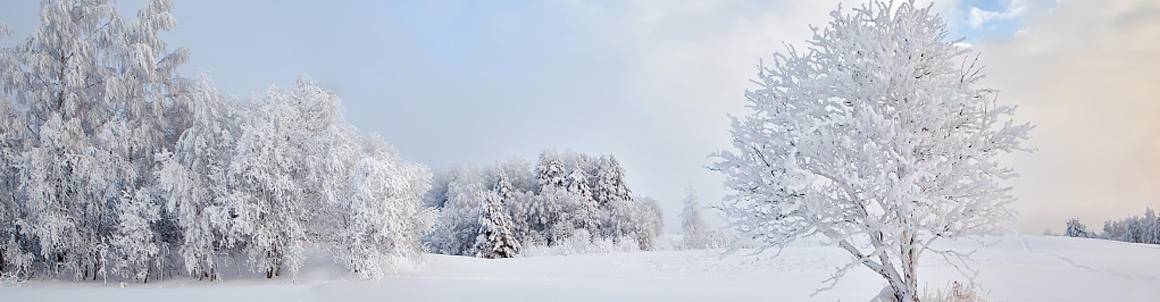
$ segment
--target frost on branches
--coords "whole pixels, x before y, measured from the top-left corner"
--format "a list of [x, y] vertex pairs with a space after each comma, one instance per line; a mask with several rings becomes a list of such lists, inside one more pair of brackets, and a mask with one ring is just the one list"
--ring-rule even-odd
[[[429, 225], [429, 213], [419, 204], [431, 178], [424, 167], [403, 161], [382, 139], [360, 133], [341, 118], [340, 101], [334, 94], [303, 78], [291, 89], [273, 89], [252, 103], [235, 102], [221, 95], [207, 78], [188, 79], [176, 72], [189, 56], [188, 49], [170, 49], [158, 34], [175, 26], [169, 0], [148, 1], [132, 21], [120, 17], [110, 0], [51, 0], [41, 3], [41, 24], [28, 39], [0, 49], [0, 161], [0, 278], [61, 277], [77, 280], [113, 277], [144, 282], [184, 273], [199, 279], [216, 279], [224, 265], [246, 265], [271, 277], [286, 271], [292, 274], [301, 266], [305, 248], [319, 246], [332, 249], [336, 259], [364, 277], [381, 277], [385, 267], [402, 260], [416, 261], [421, 251], [419, 237]], [[8, 32], [0, 25], [0, 39]]]
[[437, 253], [486, 257], [510, 257], [519, 253], [521, 248], [536, 246], [553, 246], [569, 242], [578, 234], [590, 241], [605, 240], [614, 241], [629, 240], [642, 249], [651, 249], [662, 227], [660, 207], [651, 199], [632, 198], [620, 163], [612, 156], [592, 156], [570, 152], [562, 153], [549, 150], [541, 153], [534, 168], [522, 160], [506, 161], [485, 169], [457, 168], [442, 176], [437, 176], [431, 190], [426, 195], [424, 204], [439, 208], [439, 216], [435, 228], [425, 238], [432, 250]]
[[975, 86], [983, 76], [966, 51], [947, 40], [945, 23], [926, 7], [916, 7], [913, 1], [896, 5], [875, 1], [850, 11], [834, 11], [829, 25], [816, 29], [805, 51], [792, 47], [776, 55], [772, 66], [760, 66], [758, 88], [746, 93], [749, 115], [732, 121], [733, 150], [720, 152], [711, 168], [726, 175], [726, 187], [732, 190], [724, 208], [738, 230], [778, 249], [795, 239], [819, 234], [855, 258], [828, 280], [831, 286], [850, 269], [861, 265], [886, 279], [897, 301], [916, 301], [919, 284], [915, 265], [922, 254], [932, 252], [962, 264], [963, 253], [930, 249], [930, 244], [938, 239], [997, 233], [996, 223], [1013, 217], [1006, 205], [1012, 201], [1011, 188], [1003, 183], [1017, 174], [999, 163], [998, 156], [1028, 149], [1025, 145], [1031, 125], [1012, 122], [1014, 107], [1000, 104], [995, 90]]

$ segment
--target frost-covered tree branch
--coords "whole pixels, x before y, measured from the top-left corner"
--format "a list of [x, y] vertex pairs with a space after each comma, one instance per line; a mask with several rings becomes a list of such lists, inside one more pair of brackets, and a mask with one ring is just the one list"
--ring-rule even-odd
[[[959, 65], [968, 52], [948, 40], [944, 22], [927, 7], [916, 6], [912, 0], [898, 5], [874, 1], [849, 11], [835, 10], [827, 26], [815, 29], [804, 50], [791, 46], [775, 56], [771, 65], [759, 65], [757, 88], [746, 92], [748, 115], [732, 119], [733, 150], [719, 152], [711, 169], [726, 175], [726, 186], [731, 190], [725, 210], [737, 229], [777, 248], [802, 237], [821, 235], [856, 258], [852, 261], [886, 278], [899, 301], [917, 301], [917, 260], [935, 239], [992, 234], [998, 231], [996, 224], [1013, 217], [1006, 205], [1012, 201], [1011, 187], [1003, 183], [1017, 174], [999, 162], [999, 155], [1029, 150], [1025, 143], [1032, 125], [1013, 122], [1014, 107], [999, 103], [996, 90], [977, 87], [983, 76], [979, 67]], [[833, 280], [843, 275], [849, 266], [840, 269]]]

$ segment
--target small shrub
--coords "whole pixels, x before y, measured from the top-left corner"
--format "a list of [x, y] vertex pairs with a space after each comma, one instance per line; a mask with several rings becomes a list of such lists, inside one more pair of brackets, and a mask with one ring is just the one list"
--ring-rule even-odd
[[984, 302], [989, 301], [979, 293], [979, 289], [973, 284], [964, 285], [957, 281], [952, 281], [947, 288], [940, 288], [932, 291], [928, 289], [924, 291], [922, 296], [921, 301], [926, 302]]

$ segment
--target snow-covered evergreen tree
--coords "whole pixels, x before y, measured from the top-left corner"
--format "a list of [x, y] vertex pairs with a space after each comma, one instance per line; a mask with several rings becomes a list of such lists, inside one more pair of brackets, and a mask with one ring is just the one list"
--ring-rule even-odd
[[1143, 243], [1160, 244], [1160, 219], [1150, 207], [1144, 210], [1143, 224], [1144, 222], [1143, 228], [1139, 228], [1143, 231], [1144, 235], [1140, 235], [1143, 239]]
[[501, 202], [499, 186], [495, 190], [485, 193], [485, 199], [483, 203], [479, 219], [480, 231], [475, 243], [476, 257], [493, 259], [498, 258], [510, 258], [519, 253], [521, 246], [511, 230], [512, 222]]
[[1080, 222], [1078, 218], [1072, 218], [1067, 221], [1066, 225], [1065, 236], [1072, 237], [1079, 237], [1083, 238], [1092, 237], [1088, 230], [1086, 226]]
[[1030, 125], [1012, 123], [1013, 107], [999, 103], [994, 89], [976, 87], [983, 75], [975, 64], [962, 64], [967, 51], [948, 39], [944, 21], [927, 7], [909, 1], [896, 5], [881, 1], [872, 1], [851, 11], [835, 11], [827, 26], [816, 29], [807, 49], [790, 48], [774, 57], [773, 65], [760, 67], [757, 89], [746, 92], [749, 115], [732, 121], [733, 150], [720, 152], [711, 168], [724, 174], [729, 194], [724, 208], [739, 231], [773, 247], [781, 247], [798, 238], [820, 234], [855, 258], [829, 279], [831, 286], [853, 267], [863, 266], [886, 280], [898, 301], [916, 301], [919, 284], [916, 264], [923, 253], [932, 252], [954, 258], [962, 254], [928, 248], [937, 239], [997, 233], [997, 223], [1013, 217], [1007, 206], [1014, 198], [1004, 181], [1017, 175], [998, 161], [998, 156], [1025, 149]]
[[601, 213], [592, 194], [589, 184], [589, 180], [586, 170], [585, 172], [586, 161], [582, 160], [573, 161], [572, 169], [568, 172], [565, 182], [565, 190], [575, 196], [575, 204], [567, 204], [565, 209], [570, 210], [567, 217], [571, 218], [573, 224], [578, 228], [585, 229], [590, 234], [597, 234], [600, 227], [600, 219]]
[[546, 150], [539, 155], [539, 160], [536, 167], [537, 171], [537, 180], [540, 188], [550, 187], [557, 188], [561, 188], [566, 185], [568, 176], [565, 165], [558, 153], [552, 150]]
[[593, 197], [601, 207], [613, 200], [632, 200], [631, 191], [628, 187], [625, 178], [625, 171], [616, 158], [612, 156], [603, 156], [598, 159], [595, 177], [595, 185], [592, 189]]

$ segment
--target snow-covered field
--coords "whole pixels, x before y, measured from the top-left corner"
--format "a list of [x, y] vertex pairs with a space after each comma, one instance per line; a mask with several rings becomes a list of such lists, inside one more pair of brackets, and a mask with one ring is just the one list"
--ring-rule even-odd
[[[285, 279], [237, 278], [215, 284], [188, 280], [171, 280], [143, 285], [110, 284], [34, 281], [0, 288], [0, 301], [334, 301], [347, 300], [408, 301], [866, 301], [880, 290], [883, 281], [864, 269], [854, 270], [832, 290], [809, 296], [848, 256], [835, 248], [803, 242], [775, 258], [750, 256], [743, 252], [730, 255], [708, 250], [623, 253], [542, 257], [493, 260], [427, 254], [425, 266], [418, 270], [399, 272], [399, 276], [378, 281], [361, 281], [335, 267], [314, 264], [294, 280]], [[1062, 237], [1008, 236], [991, 239], [987, 246], [962, 241], [941, 245], [962, 250], [977, 248], [973, 263], [981, 272], [978, 280], [994, 301], [1160, 301], [1160, 246]], [[925, 256], [919, 273], [929, 287], [941, 287], [951, 280], [964, 278], [937, 256]]]

